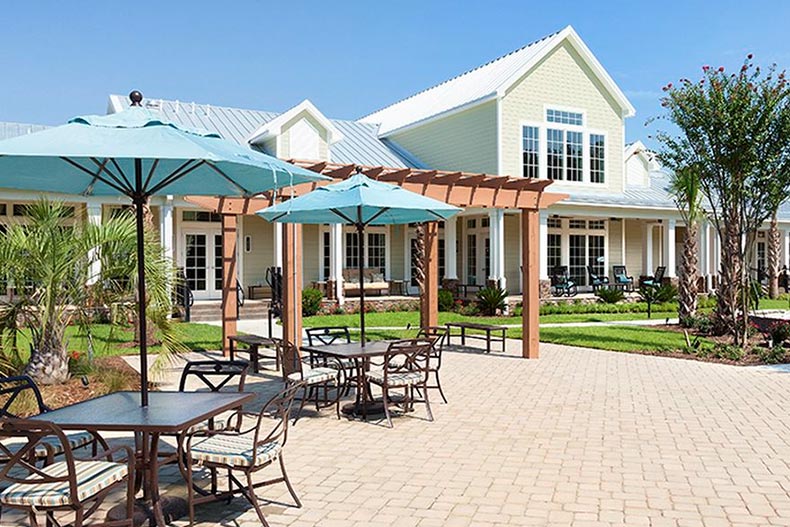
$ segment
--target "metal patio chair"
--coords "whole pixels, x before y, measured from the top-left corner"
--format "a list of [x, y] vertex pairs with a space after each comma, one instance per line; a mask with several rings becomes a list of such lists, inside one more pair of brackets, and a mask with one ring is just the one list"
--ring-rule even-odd
[[642, 281], [642, 285], [650, 287], [661, 287], [663, 278], [666, 271], [666, 267], [664, 266], [657, 267], [654, 275], [648, 277]]
[[[366, 374], [368, 382], [378, 385], [382, 391], [383, 405], [388, 426], [393, 427], [389, 406], [390, 402], [395, 402], [390, 394], [391, 390], [404, 389], [403, 397], [395, 403], [407, 411], [411, 411], [415, 402], [425, 402], [429, 422], [434, 420], [430, 406], [427, 382], [430, 372], [430, 364], [433, 347], [432, 340], [423, 338], [402, 340], [391, 343], [385, 355], [381, 370], [371, 371]], [[414, 397], [415, 391], [422, 394], [423, 399], [419, 400]]]
[[[215, 431], [201, 430], [188, 435], [183, 447], [183, 455], [178, 458], [183, 460], [182, 472], [186, 474], [188, 494], [189, 525], [194, 525], [194, 508], [197, 504], [222, 498], [229, 499], [240, 492], [254, 508], [263, 527], [268, 525], [255, 493], [256, 488], [284, 482], [297, 507], [301, 507], [301, 503], [287, 475], [282, 452], [287, 440], [290, 413], [297, 393], [305, 388], [304, 382], [293, 382], [266, 403], [260, 413], [238, 412], [238, 420], [242, 421], [242, 416], [255, 417], [255, 424], [247, 429]], [[215, 488], [201, 496], [196, 496], [193, 469], [195, 462], [213, 471], [227, 471], [229, 489], [218, 494]], [[252, 475], [275, 462], [279, 461], [282, 476], [253, 484]], [[246, 481], [242, 483], [233, 472], [244, 474]]]
[[[309, 346], [341, 344], [342, 343], [351, 343], [351, 336], [348, 326], [328, 326], [326, 327], [312, 327], [305, 330]], [[343, 389], [343, 396], [348, 395], [355, 385], [354, 380], [358, 367], [357, 361], [353, 359], [335, 359], [345, 369], [345, 378], [346, 382]], [[311, 353], [311, 366], [319, 365], [322, 366], [328, 366], [324, 357], [314, 357]]]
[[[300, 403], [294, 423], [298, 420], [307, 400], [314, 401], [317, 411], [324, 407], [335, 406], [338, 419], [340, 419], [340, 401], [346, 381], [345, 370], [338, 360], [332, 357], [325, 357], [322, 361], [325, 366], [310, 366], [309, 361], [303, 361], [297, 347], [286, 340], [279, 341], [283, 379], [287, 387], [297, 383], [302, 387], [303, 393], [300, 399]], [[319, 396], [323, 390], [323, 397]], [[329, 396], [334, 392], [334, 397]]]
[[424, 338], [432, 340], [432, 345], [431, 360], [429, 366], [430, 373], [433, 373], [435, 380], [435, 384], [431, 385], [427, 385], [427, 389], [437, 389], [446, 405], [448, 402], [441, 385], [439, 374], [442, 362], [442, 355], [444, 344], [448, 341], [449, 329], [445, 326], [428, 326], [420, 329], [416, 338]]
[[577, 284], [570, 278], [567, 266], [555, 266], [552, 272], [551, 283], [554, 296], [575, 296], [578, 292]]
[[[0, 423], [10, 419], [19, 419], [23, 417], [16, 413], [16, 406], [20, 404], [26, 404], [31, 397], [39, 415], [52, 410], [44, 403], [39, 389], [34, 380], [26, 375], [0, 378]], [[102, 437], [95, 433], [87, 432], [73, 432], [66, 435], [71, 449], [76, 449], [84, 447], [91, 447], [94, 456], [99, 445], [106, 450], [108, 446]], [[54, 457], [63, 454], [62, 444], [57, 437], [49, 435], [44, 437], [41, 442], [34, 451], [35, 458], [47, 464], [54, 462]], [[24, 446], [25, 442], [19, 439], [10, 439], [2, 441], [3, 449], [0, 453], [0, 465], [10, 459], [8, 452], [14, 453]]]
[[[56, 512], [74, 512], [73, 527], [82, 527], [87, 518], [96, 512], [107, 495], [116, 488], [126, 484], [126, 518], [119, 520], [106, 520], [92, 526], [117, 527], [125, 526], [133, 527], [134, 483], [135, 456], [130, 447], [120, 446], [103, 450], [89, 459], [75, 459], [69, 437], [54, 423], [36, 420], [11, 419], [0, 422], [0, 436], [22, 442], [22, 447], [14, 452], [0, 444], [0, 450], [8, 460], [0, 471], [0, 483], [9, 485], [0, 492], [0, 512], [6, 508], [27, 511], [31, 527], [38, 527], [37, 515], [44, 513], [47, 526], [60, 525], [54, 516]], [[63, 455], [63, 460], [38, 468], [34, 462], [40, 448], [51, 450], [58, 449]], [[113, 461], [113, 455], [118, 452], [125, 452], [125, 462]]]
[[609, 286], [609, 277], [600, 275], [595, 272], [592, 266], [588, 265], [586, 267], [588, 275], [593, 291], [597, 291], [598, 289], [605, 288]]

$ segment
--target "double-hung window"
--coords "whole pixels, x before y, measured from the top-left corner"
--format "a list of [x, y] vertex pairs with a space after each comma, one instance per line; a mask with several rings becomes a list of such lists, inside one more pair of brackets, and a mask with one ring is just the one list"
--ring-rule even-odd
[[523, 126], [523, 173], [524, 177], [533, 178], [538, 178], [540, 175], [540, 129], [535, 126]]

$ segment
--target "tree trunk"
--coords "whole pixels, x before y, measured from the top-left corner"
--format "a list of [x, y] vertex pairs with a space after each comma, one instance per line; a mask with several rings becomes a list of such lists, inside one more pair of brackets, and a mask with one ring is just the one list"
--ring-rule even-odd
[[31, 359], [23, 372], [33, 378], [38, 384], [45, 385], [60, 384], [65, 382], [69, 379], [68, 361], [68, 357], [65, 349], [63, 345], [62, 339], [57, 338], [54, 334], [50, 333], [42, 338], [38, 348], [31, 349]]
[[688, 225], [684, 242], [679, 281], [679, 318], [681, 325], [687, 327], [691, 317], [696, 316], [697, 305], [698, 283], [698, 235], [699, 227], [697, 223], [693, 222]]
[[767, 254], [767, 272], [769, 283], [768, 293], [770, 298], [774, 299], [779, 296], [779, 264], [781, 249], [781, 236], [778, 227], [776, 212], [773, 214], [768, 235]]
[[740, 306], [742, 301], [741, 294], [743, 289], [742, 280], [741, 236], [738, 227], [737, 219], [725, 222], [723, 232], [720, 231], [721, 245], [721, 261], [719, 282], [716, 293], [717, 303], [715, 314], [716, 329], [719, 334], [730, 334], [734, 336], [737, 345], [740, 340]]
[[415, 229], [416, 239], [414, 254], [411, 256], [414, 260], [413, 268], [416, 275], [414, 278], [418, 285], [421, 297], [425, 293], [424, 289], [425, 285], [425, 228], [423, 224], [418, 224]]

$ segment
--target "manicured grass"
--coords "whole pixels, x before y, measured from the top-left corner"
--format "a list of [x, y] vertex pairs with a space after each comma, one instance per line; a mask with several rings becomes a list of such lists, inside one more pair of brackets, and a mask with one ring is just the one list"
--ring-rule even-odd
[[[540, 323], [569, 323], [635, 320], [647, 320], [647, 313], [591, 313], [589, 314], [560, 314], [544, 315], [540, 317]], [[386, 312], [384, 313], [367, 313], [366, 318], [366, 327], [406, 328], [408, 324], [413, 327], [419, 326], [419, 312]], [[496, 325], [517, 325], [521, 323], [521, 317], [516, 316], [504, 317], [472, 317], [449, 312], [440, 312], [439, 317], [439, 323], [443, 325], [448, 322], [473, 322]], [[359, 314], [347, 314], [345, 315], [323, 315], [303, 318], [303, 327], [332, 326], [347, 326], [352, 328], [359, 327]], [[677, 316], [676, 311], [652, 314], [654, 319], [672, 318]]]
[[[603, 326], [601, 327], [546, 328], [540, 329], [540, 341], [544, 342], [616, 351], [640, 351], [663, 352], [682, 350], [686, 344], [684, 335], [679, 332], [642, 327], [620, 326]], [[509, 336], [515, 338], [521, 338], [521, 329], [509, 332]], [[713, 344], [706, 339], [702, 339], [703, 343]]]
[[[95, 358], [99, 357], [134, 354], [139, 352], [139, 347], [131, 345], [134, 337], [133, 328], [114, 327], [108, 324], [97, 324], [91, 327]], [[181, 340], [190, 350], [218, 350], [221, 346], [221, 328], [205, 324], [195, 323], [182, 323], [175, 326]], [[86, 333], [80, 328], [76, 326], [70, 326], [66, 332], [67, 350], [86, 353], [88, 349], [88, 339]], [[29, 334], [26, 330], [20, 336], [20, 349], [25, 351], [29, 349]], [[161, 350], [161, 346], [153, 346], [148, 348], [150, 353], [157, 353]]]

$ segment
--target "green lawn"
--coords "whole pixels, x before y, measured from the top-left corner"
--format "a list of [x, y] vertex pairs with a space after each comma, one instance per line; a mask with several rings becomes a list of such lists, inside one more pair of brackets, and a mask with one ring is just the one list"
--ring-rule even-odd
[[[684, 348], [686, 344], [684, 334], [677, 332], [643, 327], [621, 326], [598, 326], [600, 327], [542, 328], [540, 332], [540, 341], [544, 342], [616, 351], [650, 351], [663, 352], [679, 350]], [[521, 330], [509, 331], [509, 336], [516, 338], [521, 338]], [[702, 339], [703, 343], [713, 344], [706, 339]]]
[[[92, 327], [93, 348], [96, 357], [131, 354], [139, 353], [139, 348], [131, 345], [134, 336], [132, 328], [124, 328], [114, 327], [108, 324], [97, 324]], [[177, 331], [185, 345], [191, 350], [215, 350], [220, 349], [222, 332], [220, 327], [197, 323], [183, 323], [176, 325]], [[78, 351], [84, 353], [88, 350], [88, 338], [84, 331], [76, 326], [70, 326], [66, 332], [66, 339], [68, 351]], [[20, 350], [29, 350], [29, 335], [28, 331], [23, 331], [20, 340]], [[149, 347], [149, 352], [157, 354], [160, 350], [160, 346]]]
[[[588, 314], [560, 314], [544, 315], [540, 317], [540, 323], [569, 323], [635, 320], [642, 320], [647, 319], [647, 313], [592, 313]], [[419, 312], [386, 312], [384, 313], [367, 313], [366, 318], [366, 327], [405, 328], [409, 325], [414, 327], [419, 325]], [[449, 322], [474, 322], [498, 325], [517, 325], [521, 323], [521, 317], [472, 317], [450, 312], [441, 312], [438, 317], [440, 325]], [[353, 328], [359, 327], [359, 314], [346, 314], [344, 315], [327, 315], [304, 317], [303, 322], [304, 327], [331, 326], [347, 326]], [[671, 312], [653, 313], [653, 318], [657, 319], [672, 318], [677, 316], [676, 311]]]

